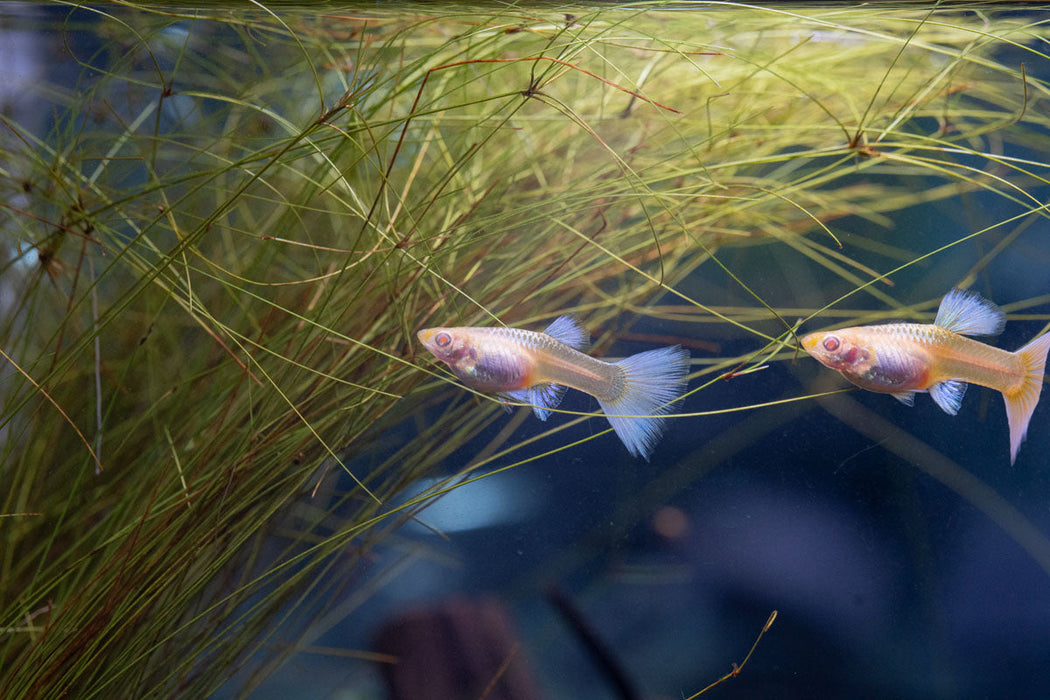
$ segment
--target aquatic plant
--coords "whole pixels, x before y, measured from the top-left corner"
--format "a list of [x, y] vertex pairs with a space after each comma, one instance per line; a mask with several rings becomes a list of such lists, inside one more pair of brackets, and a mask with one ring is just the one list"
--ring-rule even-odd
[[[301, 644], [364, 604], [389, 573], [364, 566], [402, 522], [463, 478], [405, 501], [406, 488], [456, 457], [446, 472], [477, 479], [551, 454], [516, 433], [516, 420], [468, 456], [463, 448], [504, 415], [498, 402], [453, 386], [412, 340], [420, 326], [506, 323], [536, 329], [567, 311], [584, 318], [603, 354], [618, 340], [655, 340], [652, 319], [696, 351], [692, 387], [701, 395], [720, 376], [791, 357], [791, 325], [854, 295], [869, 295], [898, 317], [932, 307], [945, 289], [940, 275], [902, 297], [891, 283], [954, 247], [979, 243], [984, 255], [949, 282], [971, 282], [1032, 223], [1046, 220], [1047, 164], [1024, 154], [1047, 149], [1046, 26], [1023, 13], [855, 9], [795, 10], [710, 4], [689, 9], [449, 9], [321, 14], [265, 8], [185, 11], [162, 7], [73, 7], [28, 20], [54, 32], [77, 76], [43, 82], [25, 93], [39, 122], [0, 117], [0, 220], [7, 234], [0, 250], [0, 543], [0, 696], [207, 695], [249, 668], [239, 691], [247, 693]], [[901, 211], [938, 200], [973, 210], [963, 226], [922, 238], [893, 231]], [[661, 473], [637, 503], [649, 502], [703, 476], [683, 463]], [[589, 418], [564, 414], [546, 424], [548, 437]], [[868, 322], [874, 313], [839, 306], [840, 321]], [[738, 303], [708, 304], [708, 288], [719, 288]], [[728, 434], [715, 454], [732, 454], [735, 437]]]

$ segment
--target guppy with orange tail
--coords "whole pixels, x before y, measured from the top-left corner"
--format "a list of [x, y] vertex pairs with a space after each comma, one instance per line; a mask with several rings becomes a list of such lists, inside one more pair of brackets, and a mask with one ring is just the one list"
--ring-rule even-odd
[[891, 394], [909, 406], [913, 403], [915, 393], [928, 391], [935, 402], [951, 416], [957, 413], [968, 383], [979, 384], [1001, 392], [1005, 401], [1010, 433], [1010, 457], [1013, 464], [1041, 392], [1047, 355], [1050, 348], [1050, 333], [1043, 334], [1015, 352], [1010, 352], [964, 337], [968, 335], [998, 335], [1005, 325], [1005, 315], [996, 305], [973, 292], [954, 289], [943, 298], [933, 324], [901, 323], [853, 327], [805, 335], [800, 342], [806, 351], [825, 366], [837, 370], [852, 383], [867, 390]]
[[589, 335], [573, 316], [561, 316], [542, 332], [500, 327], [440, 327], [420, 330], [417, 335], [421, 342], [436, 358], [445, 363], [464, 385], [480, 391], [498, 393], [511, 399], [532, 405], [535, 415], [543, 421], [559, 403], [567, 386], [595, 396], [617, 435], [632, 455], [647, 458], [661, 433], [663, 416], [668, 410], [668, 403], [682, 394], [689, 365], [689, 353], [677, 345], [632, 355], [616, 362], [606, 362], [580, 352], [589, 342]]

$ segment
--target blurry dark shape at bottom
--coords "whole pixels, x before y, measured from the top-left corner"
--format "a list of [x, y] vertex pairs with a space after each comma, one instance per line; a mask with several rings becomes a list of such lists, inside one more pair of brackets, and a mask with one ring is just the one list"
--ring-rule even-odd
[[382, 626], [376, 636], [375, 651], [394, 656], [398, 661], [382, 667], [391, 700], [532, 700], [542, 697], [532, 676], [509, 614], [500, 602], [490, 599], [478, 600], [454, 599], [436, 605], [417, 608], [401, 614]]

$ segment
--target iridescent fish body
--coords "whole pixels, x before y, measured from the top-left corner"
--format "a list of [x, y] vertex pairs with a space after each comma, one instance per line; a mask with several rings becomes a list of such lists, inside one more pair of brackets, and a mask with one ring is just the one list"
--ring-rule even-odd
[[1001, 392], [1005, 402], [1009, 425], [1011, 464], [1015, 459], [1041, 392], [1047, 354], [1050, 349], [1050, 333], [1042, 334], [1014, 353], [965, 337], [998, 335], [1005, 325], [1005, 315], [996, 305], [973, 292], [954, 289], [942, 299], [934, 324], [900, 323], [853, 327], [805, 335], [800, 342], [805, 350], [824, 365], [838, 371], [853, 384], [871, 391], [891, 394], [909, 406], [913, 403], [915, 393], [927, 392], [944, 411], [952, 415], [957, 413], [968, 383], [979, 384]]
[[561, 316], [542, 332], [502, 327], [446, 327], [420, 330], [418, 336], [423, 345], [465, 385], [475, 390], [494, 393], [531, 405], [536, 416], [544, 421], [559, 403], [567, 386], [595, 396], [616, 434], [632, 455], [647, 458], [662, 432], [663, 415], [669, 410], [668, 403], [682, 395], [689, 366], [689, 353], [677, 345], [637, 354], [615, 362], [603, 361], [580, 352], [589, 344], [589, 335], [573, 316]]

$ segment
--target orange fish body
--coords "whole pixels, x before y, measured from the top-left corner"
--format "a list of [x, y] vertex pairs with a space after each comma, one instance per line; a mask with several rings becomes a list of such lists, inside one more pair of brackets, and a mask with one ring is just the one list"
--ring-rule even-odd
[[1050, 348], [1050, 333], [1043, 334], [1015, 352], [1009, 352], [966, 337], [970, 335], [997, 335], [1005, 324], [1005, 316], [999, 308], [975, 293], [956, 289], [943, 298], [934, 324], [901, 323], [847, 328], [805, 335], [800, 342], [805, 350], [824, 365], [838, 371], [852, 383], [867, 390], [891, 394], [908, 405], [912, 405], [915, 393], [927, 392], [942, 409], [953, 416], [957, 413], [968, 383], [978, 384], [1002, 392], [1006, 405], [1010, 428], [1011, 464], [1015, 459], [1041, 391], [1047, 353]]
[[668, 409], [668, 403], [681, 395], [689, 365], [689, 353], [677, 346], [640, 353], [616, 362], [606, 362], [579, 351], [589, 343], [589, 335], [572, 316], [561, 316], [542, 332], [500, 327], [456, 327], [423, 329], [417, 333], [420, 341], [438, 359], [445, 363], [459, 380], [472, 389], [499, 394], [531, 405], [538, 418], [545, 420], [560, 401], [566, 386], [585, 392], [596, 398], [618, 436], [633, 455], [647, 458], [662, 430], [661, 417]]

